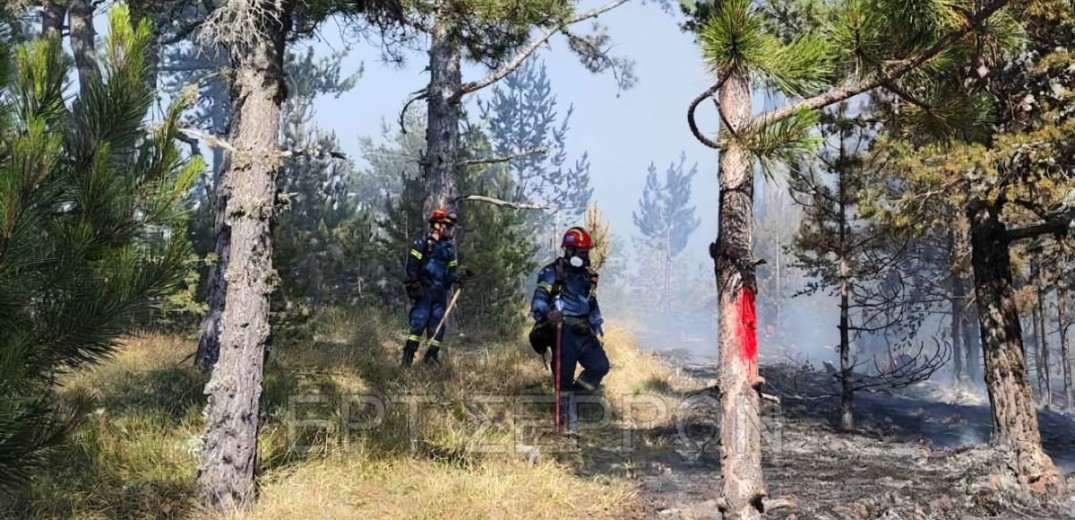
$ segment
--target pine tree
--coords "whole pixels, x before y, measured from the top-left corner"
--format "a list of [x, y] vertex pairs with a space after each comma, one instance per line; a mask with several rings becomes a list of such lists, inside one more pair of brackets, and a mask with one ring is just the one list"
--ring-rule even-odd
[[[572, 165], [567, 165], [566, 143], [573, 107], [569, 106], [561, 119], [543, 61], [532, 57], [493, 87], [489, 101], [478, 100], [479, 117], [488, 127], [487, 131], [492, 142], [491, 157], [508, 159], [505, 163], [513, 177], [516, 188], [506, 200], [519, 203], [534, 203], [550, 208], [553, 212], [531, 212], [527, 214], [534, 235], [557, 234], [565, 230], [555, 229], [557, 221], [570, 221], [581, 217], [592, 195], [589, 173], [590, 165], [585, 151]], [[559, 249], [559, 243], [555, 242], [539, 249], [537, 256], [543, 260], [556, 256]]]
[[516, 188], [509, 201], [538, 203], [560, 211], [565, 218], [576, 218], [582, 215], [592, 195], [589, 173], [590, 166], [585, 151], [573, 166], [566, 168], [566, 141], [574, 106], [569, 106], [561, 119], [557, 109], [557, 101], [543, 60], [534, 58], [526, 61], [494, 87], [488, 101], [478, 100], [479, 117], [488, 123], [493, 157], [510, 157], [508, 169], [513, 175]]
[[[800, 156], [814, 146], [810, 132], [818, 118], [816, 110], [881, 87], [902, 93], [923, 81], [912, 71], [962, 62], [958, 53], [934, 60], [1008, 2], [995, 0], [980, 8], [972, 1], [941, 4], [882, 0], [863, 2], [755, 2], [751, 0], [725, 0], [721, 2], [688, 2], [681, 5], [689, 18], [683, 28], [698, 34], [706, 62], [719, 80], [690, 104], [687, 118], [695, 137], [711, 148], [720, 149], [718, 238], [709, 248], [714, 261], [721, 320], [719, 340], [722, 417], [722, 510], [728, 519], [759, 518], [768, 494], [762, 477], [757, 362], [757, 341], [754, 324], [757, 259], [752, 257], [754, 160], [768, 166]], [[716, 141], [699, 132], [692, 112], [707, 98], [716, 101], [720, 115], [720, 136]], [[784, 94], [791, 102], [755, 117], [752, 106], [753, 86], [759, 84]]]
[[[554, 35], [562, 33], [568, 37], [569, 48], [579, 56], [584, 66], [593, 72], [612, 71], [617, 74], [621, 87], [630, 87], [634, 81], [629, 61], [609, 55], [606, 50], [609, 37], [597, 23], [593, 35], [583, 35], [573, 32], [573, 26], [623, 5], [628, 0], [612, 0], [607, 4], [576, 14], [573, 3], [556, 0], [493, 0], [481, 2], [468, 2], [464, 0], [417, 1], [408, 12], [417, 28], [428, 32], [430, 38], [428, 46], [430, 82], [425, 90], [414, 99], [425, 99], [427, 107], [425, 178], [429, 188], [422, 207], [425, 213], [452, 203], [458, 195], [456, 168], [459, 158], [461, 124], [463, 119], [462, 102], [463, 97], [496, 83], [515, 70]], [[486, 65], [491, 70], [483, 77], [473, 81], [463, 81], [461, 69], [464, 60]], [[530, 34], [536, 28], [541, 30], [540, 35], [531, 39]]]
[[[1016, 282], [1019, 243], [1047, 237], [1058, 240], [1070, 233], [1075, 211], [1075, 186], [1062, 172], [1071, 166], [1071, 141], [1063, 136], [1075, 129], [1075, 119], [1070, 118], [1068, 93], [1052, 87], [1072, 81], [1063, 42], [1071, 42], [1072, 6], [1064, 2], [1045, 0], [1020, 5], [1021, 9], [995, 25], [1011, 34], [1024, 34], [1018, 65], [1006, 59], [936, 72], [950, 86], [971, 85], [963, 100], [948, 104], [948, 109], [983, 113], [984, 122], [969, 128], [938, 125], [933, 110], [902, 110], [909, 122], [930, 121], [931, 134], [916, 131], [921, 125], [910, 128], [893, 124], [893, 175], [899, 180], [888, 187], [897, 187], [884, 203], [900, 221], [917, 222], [924, 208], [945, 205], [964, 215], [968, 222], [969, 247], [979, 330], [983, 349], [986, 387], [989, 392], [994, 425], [993, 442], [1010, 449], [1015, 458], [1011, 465], [1020, 483], [1040, 492], [1056, 481], [1057, 469], [1042, 448], [1037, 412], [1029, 385]], [[998, 42], [985, 41], [997, 48], [988, 54], [994, 56], [1021, 39], [1011, 36]]]
[[339, 257], [338, 248], [334, 235], [346, 225], [358, 208], [349, 193], [357, 175], [351, 162], [338, 158], [339, 143], [334, 133], [325, 131], [313, 122], [314, 112], [312, 105], [318, 95], [338, 96], [352, 88], [361, 70], [348, 77], [342, 75], [340, 69], [341, 54], [335, 54], [315, 61], [312, 47], [303, 55], [290, 52], [287, 60], [289, 97], [284, 106], [281, 146], [286, 149], [303, 151], [281, 169], [277, 187], [286, 204], [273, 233], [277, 246], [274, 252], [274, 264], [280, 276], [280, 290], [274, 294], [273, 311], [279, 315], [273, 329], [284, 323], [299, 325], [311, 314], [310, 310], [323, 305], [340, 303], [357, 281], [347, 276], [347, 270]]
[[674, 262], [686, 246], [690, 236], [701, 223], [695, 215], [695, 208], [690, 203], [692, 181], [697, 172], [697, 164], [692, 165], [689, 170], [684, 171], [686, 155], [682, 152], [678, 164], [671, 163], [665, 173], [663, 181], [659, 180], [655, 164], [650, 164], [638, 211], [632, 213], [633, 222], [642, 234], [644, 243], [656, 254], [656, 263], [660, 281], [660, 308], [666, 311], [670, 310], [673, 282]]
[[43, 37], [13, 50], [0, 30], [0, 205], [0, 294], [0, 327], [6, 332], [0, 341], [0, 489], [9, 490], [24, 483], [44, 454], [78, 424], [85, 411], [77, 400], [75, 406], [57, 401], [52, 392], [56, 375], [93, 365], [113, 353], [122, 334], [151, 315], [155, 299], [165, 296], [182, 280], [190, 245], [181, 231], [185, 225], [180, 201], [204, 165], [198, 160], [184, 162], [175, 146], [180, 114], [190, 97], [182, 98], [168, 110], [166, 118], [151, 133], [140, 125], [153, 97], [143, 81], [149, 25], [131, 27], [127, 7], [119, 6], [109, 12], [110, 29], [97, 73], [89, 72], [71, 111], [65, 107], [63, 89], [68, 68], [57, 36]]

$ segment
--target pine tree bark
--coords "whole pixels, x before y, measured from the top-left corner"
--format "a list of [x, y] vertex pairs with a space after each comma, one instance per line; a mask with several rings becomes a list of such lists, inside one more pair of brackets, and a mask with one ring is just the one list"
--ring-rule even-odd
[[94, 9], [89, 0], [73, 0], [70, 4], [69, 11], [70, 43], [77, 70], [81, 93], [85, 95], [90, 84], [99, 74], [95, 51], [95, 30], [93, 22]]
[[209, 273], [208, 282], [207, 312], [200, 325], [199, 341], [194, 362], [196, 366], [207, 372], [215, 366], [219, 356], [221, 323], [224, 312], [227, 287], [226, 273], [230, 249], [231, 230], [227, 223], [225, 216], [228, 205], [229, 195], [225, 177], [229, 167], [226, 163], [222, 168], [213, 189], [215, 193], [213, 199], [214, 224], [213, 229], [215, 240], [214, 250], [217, 256], [216, 261]]
[[428, 190], [423, 206], [423, 217], [430, 214], [435, 208], [446, 206], [456, 194], [456, 166], [459, 150], [459, 127], [461, 116], [460, 102], [455, 95], [462, 85], [461, 62], [461, 48], [451, 37], [452, 29], [446, 15], [438, 15], [431, 33], [430, 57], [429, 68], [431, 77], [427, 92], [427, 115], [425, 173]]
[[205, 390], [208, 398], [202, 459], [196, 477], [196, 486], [206, 508], [219, 511], [250, 506], [256, 495], [255, 476], [258, 452], [259, 406], [262, 389], [265, 344], [270, 332], [269, 301], [276, 284], [276, 275], [272, 266], [272, 223], [276, 209], [276, 177], [282, 157], [278, 148], [281, 108], [286, 96], [283, 70], [285, 43], [290, 27], [291, 3], [262, 3], [261, 36], [251, 47], [242, 49], [236, 60], [233, 90], [233, 121], [229, 139], [234, 149], [225, 179], [230, 195], [226, 200], [225, 223], [230, 229], [231, 250], [224, 274], [228, 284], [221, 321], [219, 358]]
[[[763, 508], [763, 499], [768, 496], [761, 469], [761, 440], [758, 386], [761, 382], [758, 375], [755, 312], [756, 282], [752, 258], [753, 190], [753, 161], [749, 151], [733, 140], [720, 154], [718, 236], [711, 253], [715, 260], [720, 317], [719, 342], [719, 375], [722, 413], [721, 436], [721, 471], [722, 483], [720, 507], [726, 520], [748, 520], [760, 518]], [[722, 136], [741, 131], [751, 122], [752, 106], [749, 76], [743, 70], [732, 70], [718, 93], [722, 113], [728, 125], [722, 124]]]
[[46, 37], [53, 36], [59, 38], [62, 34], [63, 22], [67, 10], [65, 1], [61, 0], [42, 0], [42, 35]]
[[1042, 449], [1038, 418], [1028, 382], [1022, 342], [1022, 331], [1014, 299], [1013, 279], [1008, 239], [1004, 225], [1000, 221], [1000, 207], [980, 200], [974, 200], [967, 206], [971, 229], [972, 262], [979, 313], [980, 330], [984, 349], [985, 379], [990, 400], [993, 422], [992, 442], [996, 445], [1014, 450], [1017, 460], [1015, 471], [1021, 484], [1039, 491], [1056, 480], [1057, 471], [1051, 459]]

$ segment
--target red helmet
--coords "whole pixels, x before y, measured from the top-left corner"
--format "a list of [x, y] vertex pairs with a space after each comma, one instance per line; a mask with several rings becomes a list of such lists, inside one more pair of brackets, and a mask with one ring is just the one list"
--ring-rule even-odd
[[451, 225], [455, 225], [457, 218], [455, 212], [445, 208], [437, 208], [431, 214], [429, 220], [430, 223], [445, 223]]
[[584, 228], [576, 226], [567, 230], [562, 239], [562, 247], [571, 247], [583, 249], [588, 249], [593, 247], [593, 240], [591, 236]]

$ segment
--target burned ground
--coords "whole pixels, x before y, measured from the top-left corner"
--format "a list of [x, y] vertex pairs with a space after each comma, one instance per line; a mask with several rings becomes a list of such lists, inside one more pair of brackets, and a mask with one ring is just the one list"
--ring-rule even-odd
[[[1075, 500], [1067, 493], [1051, 493], [1044, 502], [1021, 493], [1006, 470], [1010, 455], [987, 447], [991, 426], [990, 410], [981, 393], [961, 392], [928, 383], [888, 393], [857, 393], [855, 398], [856, 432], [837, 432], [839, 401], [836, 383], [822, 371], [784, 364], [761, 369], [768, 383], [763, 391], [779, 398], [779, 405], [769, 400], [764, 413], [765, 472], [771, 498], [769, 518], [783, 520], [880, 518], [926, 520], [991, 518], [1048, 519], [1075, 518]], [[584, 471], [594, 475], [614, 473], [638, 480], [648, 508], [647, 518], [689, 519], [716, 518], [719, 481], [718, 409], [715, 389], [686, 396], [694, 405], [685, 408], [672, 426], [630, 432], [634, 441], [630, 447], [596, 438], [584, 443], [588, 461]], [[1065, 474], [1075, 465], [1075, 420], [1052, 411], [1040, 411], [1044, 447]], [[715, 380], [711, 367], [685, 367], [701, 380]]]

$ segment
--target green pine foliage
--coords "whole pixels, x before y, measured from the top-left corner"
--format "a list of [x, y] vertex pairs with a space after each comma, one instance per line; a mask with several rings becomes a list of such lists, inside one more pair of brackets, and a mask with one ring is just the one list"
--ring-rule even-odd
[[187, 100], [173, 104], [164, 121], [150, 132], [141, 125], [153, 98], [142, 81], [149, 26], [130, 27], [126, 7], [116, 7], [108, 14], [112, 28], [102, 51], [101, 75], [70, 110], [64, 104], [65, 77], [69, 74], [59, 40], [43, 38], [13, 47], [0, 40], [0, 65], [14, 67], [0, 79], [0, 160], [0, 318], [0, 476], [0, 490], [10, 490], [26, 483], [49, 449], [55, 447], [78, 422], [85, 400], [62, 404], [51, 393], [56, 375], [94, 364], [112, 353], [120, 336], [151, 314], [156, 300], [167, 295], [183, 279], [189, 244], [181, 231], [185, 218], [179, 203], [203, 165], [198, 160], [184, 161], [174, 144], [179, 114]]
[[[537, 252], [537, 241], [525, 212], [477, 202], [462, 202], [469, 205], [460, 213], [461, 223], [458, 244], [460, 265], [472, 269], [476, 276], [468, 284], [466, 299], [460, 298], [461, 313], [466, 323], [476, 325], [476, 329], [504, 337], [512, 337], [520, 331], [529, 316], [527, 283], [531, 281], [528, 276], [539, 267], [533, 260]], [[459, 186], [463, 193], [479, 193], [498, 198], [509, 198], [516, 189], [515, 178], [504, 165], [478, 165], [464, 168], [460, 173]], [[472, 126], [463, 136], [464, 157], [487, 157], [491, 155], [489, 137]]]

